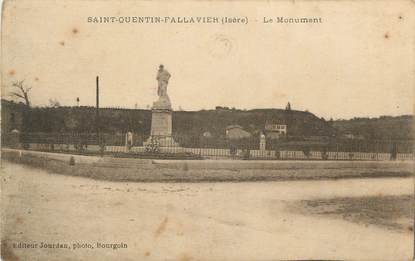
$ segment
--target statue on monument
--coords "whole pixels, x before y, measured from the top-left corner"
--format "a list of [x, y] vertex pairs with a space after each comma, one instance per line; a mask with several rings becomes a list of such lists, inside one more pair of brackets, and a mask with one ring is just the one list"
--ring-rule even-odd
[[157, 79], [158, 83], [158, 88], [157, 93], [159, 97], [162, 97], [167, 96], [167, 88], [168, 82], [171, 76], [170, 73], [166, 70], [165, 70], [163, 65], [160, 65], [159, 68], [156, 79]]
[[153, 109], [164, 109], [171, 110], [171, 103], [168, 95], [167, 94], [167, 88], [168, 82], [171, 76], [169, 72], [165, 70], [163, 65], [160, 65], [158, 70], [156, 80], [157, 78], [158, 84], [157, 94], [158, 96], [158, 100], [153, 103]]

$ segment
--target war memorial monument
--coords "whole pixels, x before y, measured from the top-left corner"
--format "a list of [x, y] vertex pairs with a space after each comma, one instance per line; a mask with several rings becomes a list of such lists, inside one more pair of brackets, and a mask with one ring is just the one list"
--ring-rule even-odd
[[167, 87], [171, 74], [165, 69], [163, 65], [160, 65], [157, 74], [158, 87], [157, 90], [158, 100], [153, 103], [152, 109], [151, 130], [149, 139], [144, 144], [148, 144], [153, 141], [156, 140], [160, 147], [177, 147], [179, 146], [174, 140], [172, 136], [172, 108], [170, 99], [167, 93]]

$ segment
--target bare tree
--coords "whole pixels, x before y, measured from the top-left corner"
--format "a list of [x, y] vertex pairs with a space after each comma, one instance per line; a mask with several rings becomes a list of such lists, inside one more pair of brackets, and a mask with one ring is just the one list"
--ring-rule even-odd
[[23, 99], [25, 103], [29, 108], [30, 106], [29, 93], [32, 88], [31, 86], [25, 86], [24, 84], [24, 80], [20, 80], [22, 81], [16, 81], [12, 83], [12, 88], [13, 86], [15, 90], [13, 90], [10, 94], [15, 97], [21, 99]]

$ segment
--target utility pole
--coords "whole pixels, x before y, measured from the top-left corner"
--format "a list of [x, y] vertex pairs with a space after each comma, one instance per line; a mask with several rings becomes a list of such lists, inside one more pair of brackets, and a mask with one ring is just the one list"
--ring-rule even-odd
[[99, 144], [101, 156], [105, 155], [104, 154], [105, 148], [104, 142], [100, 134], [100, 126], [99, 107], [99, 76], [96, 76], [96, 120], [95, 118], [96, 124], [96, 133], [98, 141], [98, 146]]
[[98, 135], [100, 131], [100, 127], [99, 110], [99, 76], [96, 76], [96, 131]]

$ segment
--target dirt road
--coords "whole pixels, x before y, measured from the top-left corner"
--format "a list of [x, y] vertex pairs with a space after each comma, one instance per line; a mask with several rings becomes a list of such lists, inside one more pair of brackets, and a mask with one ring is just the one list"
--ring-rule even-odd
[[[2, 177], [2, 254], [4, 260], [267, 260], [290, 259], [333, 259], [410, 260], [413, 252], [413, 234], [410, 230], [411, 222], [405, 214], [388, 217], [388, 222], [402, 224], [405, 229], [396, 229], [365, 221], [359, 222], [338, 216], [319, 214], [309, 214], [305, 211], [292, 211], [292, 206], [299, 207], [299, 202], [344, 198], [359, 199], [388, 197], [394, 205], [394, 197], [400, 198], [413, 196], [413, 180], [409, 178], [385, 178], [309, 181], [218, 183], [135, 183], [99, 181], [85, 178], [49, 174], [43, 171], [3, 162]], [[374, 204], [374, 211], [382, 212], [382, 208]], [[43, 242], [47, 246], [56, 248], [41, 248]]]

